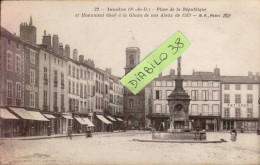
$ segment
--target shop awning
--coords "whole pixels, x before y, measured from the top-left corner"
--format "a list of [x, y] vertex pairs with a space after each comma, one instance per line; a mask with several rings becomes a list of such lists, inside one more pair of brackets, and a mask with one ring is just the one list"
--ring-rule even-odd
[[43, 121], [50, 121], [48, 119], [43, 116], [40, 112], [32, 111], [26, 111], [29, 113], [36, 119], [34, 120]]
[[35, 116], [33, 116], [27, 111], [23, 108], [19, 108], [9, 107], [11, 110], [23, 119], [32, 120], [37, 120], [33, 117]]
[[56, 117], [51, 114], [43, 114], [46, 118], [51, 119], [55, 119]]
[[124, 121], [120, 118], [115, 118], [119, 121]]
[[113, 117], [109, 116], [106, 117], [108, 118], [112, 121], [116, 121]]
[[0, 118], [5, 119], [20, 119], [18, 118], [12, 114], [6, 109], [4, 108], [0, 108]]
[[62, 115], [63, 118], [64, 116], [64, 118], [73, 120], [73, 118], [67, 115]]
[[96, 115], [100, 120], [106, 124], [113, 124], [111, 122], [106, 119], [103, 115]]
[[87, 124], [87, 126], [94, 127], [94, 124], [87, 118], [82, 118]]
[[73, 117], [82, 125], [87, 125], [87, 124], [82, 118], [78, 117]]

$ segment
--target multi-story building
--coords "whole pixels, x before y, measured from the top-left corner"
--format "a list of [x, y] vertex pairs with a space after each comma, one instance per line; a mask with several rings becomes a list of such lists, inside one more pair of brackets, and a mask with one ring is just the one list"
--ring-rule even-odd
[[252, 72], [249, 72], [248, 76], [222, 76], [221, 79], [222, 112], [222, 116], [221, 129], [226, 130], [230, 130], [234, 128], [238, 130], [250, 131], [254, 131], [258, 128], [259, 130], [259, 105], [258, 101], [260, 97], [260, 80], [259, 73], [253, 76]]
[[[24, 105], [24, 44], [20, 38], [6, 30], [5, 28], [1, 27], [1, 50], [0, 54], [1, 58], [0, 63], [0, 107], [1, 105], [0, 112], [0, 137], [18, 136], [22, 133], [19, 130], [19, 126], [16, 126], [21, 124], [20, 120], [9, 112], [6, 107], [10, 106], [23, 107]], [[5, 117], [4, 114], [9, 114]]]
[[[220, 73], [218, 67], [212, 72], [195, 72], [194, 70], [192, 75], [182, 75], [183, 80], [183, 87], [190, 97], [191, 101], [189, 106], [190, 128], [197, 128], [215, 131], [219, 130], [220, 122]], [[152, 111], [150, 111], [149, 117], [151, 120], [151, 126], [157, 129], [159, 129], [161, 123], [167, 121], [169, 118], [169, 114], [168, 97], [174, 89], [176, 76], [174, 70], [172, 69], [169, 75], [165, 76], [160, 76], [153, 81], [152, 85], [153, 101], [152, 100], [153, 106]]]
[[58, 35], [54, 35], [52, 38], [50, 35], [46, 35], [46, 30], [43, 36], [42, 43], [40, 51], [40, 57], [39, 55], [40, 60], [39, 69], [39, 93], [40, 97], [39, 102], [40, 108], [47, 118], [51, 121], [50, 124], [52, 128], [52, 132], [56, 133], [66, 133], [69, 125], [72, 125], [71, 118], [67, 115], [69, 111], [67, 99], [67, 58], [68, 58], [64, 52], [63, 45], [59, 43]]

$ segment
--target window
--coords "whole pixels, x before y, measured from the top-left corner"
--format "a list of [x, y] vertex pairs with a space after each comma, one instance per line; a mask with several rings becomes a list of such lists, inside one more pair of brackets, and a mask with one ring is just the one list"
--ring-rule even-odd
[[7, 52], [7, 70], [8, 70], [12, 71], [13, 69], [13, 54], [11, 52]]
[[209, 113], [209, 105], [202, 105], [202, 112], [204, 116], [209, 116], [207, 115], [211, 114], [213, 113]]
[[183, 81], [183, 87], [186, 87], [187, 85], [187, 81]]
[[17, 54], [16, 55], [15, 67], [15, 71], [18, 73], [21, 73], [21, 56]]
[[84, 70], [80, 69], [80, 78], [83, 79], [83, 71]]
[[156, 90], [155, 93], [155, 99], [162, 99], [162, 91], [160, 90]]
[[251, 108], [247, 108], [247, 116], [248, 118], [252, 118], [253, 116], [253, 109]]
[[235, 116], [236, 118], [240, 118], [241, 116], [241, 109], [239, 108], [235, 108]]
[[224, 84], [224, 90], [229, 90], [230, 89], [230, 85], [228, 84]]
[[61, 73], [61, 88], [65, 89], [64, 88], [64, 73]]
[[197, 87], [198, 86], [198, 82], [196, 81], [192, 81], [192, 87]]
[[61, 108], [64, 108], [64, 94], [61, 94]]
[[76, 69], [76, 78], [79, 79], [79, 69]]
[[253, 95], [251, 94], [247, 94], [247, 103], [253, 103]]
[[71, 76], [71, 65], [69, 63], [68, 67], [68, 71], [70, 76]]
[[211, 98], [215, 101], [219, 100], [219, 91], [215, 90], [212, 91], [213, 98]]
[[21, 98], [21, 92], [22, 88], [21, 83], [17, 82], [16, 83], [16, 98]]
[[33, 64], [35, 64], [35, 52], [32, 50], [30, 50], [30, 62]]
[[8, 45], [11, 45], [11, 40], [8, 39]]
[[58, 103], [57, 105], [58, 100], [57, 96], [58, 98], [58, 93], [56, 92], [55, 91], [53, 96], [54, 96], [53, 100], [54, 98], [54, 104], [53, 102], [54, 107], [57, 107]]
[[168, 99], [168, 96], [173, 92], [171, 90], [167, 90], [166, 93], [166, 99]]
[[166, 86], [173, 86], [173, 82], [171, 81], [167, 81], [166, 84]]
[[19, 51], [20, 47], [20, 46], [17, 42], [16, 47]]
[[198, 105], [196, 104], [192, 104], [191, 107], [191, 114], [194, 115], [198, 115]]
[[191, 86], [191, 81], [187, 81], [187, 86]]
[[240, 94], [236, 94], [235, 97], [235, 103], [241, 103], [241, 95]]
[[71, 93], [71, 83], [70, 79], [68, 83], [69, 85], [69, 93]]
[[75, 79], [75, 67], [73, 65], [72, 70], [72, 75]]
[[191, 92], [191, 96], [192, 100], [198, 100], [198, 90], [192, 90]]
[[30, 107], [35, 107], [35, 93], [34, 92], [30, 92]]
[[58, 81], [58, 71], [56, 70], [54, 70], [54, 87], [57, 87]]
[[228, 108], [224, 108], [224, 117], [229, 118], [230, 116], [230, 109]]
[[47, 78], [48, 76], [48, 71], [46, 67], [44, 67], [44, 80], [45, 80], [49, 79]]
[[134, 105], [132, 104], [134, 104], [134, 100], [132, 99], [130, 99], [129, 102], [129, 108], [132, 109]]
[[208, 81], [203, 81], [203, 87], [208, 87]]
[[35, 70], [31, 69], [30, 70], [30, 84], [34, 85], [35, 83]]
[[129, 65], [134, 65], [134, 55], [130, 55], [129, 60]]
[[44, 60], [47, 60], [47, 55], [48, 54], [44, 53]]
[[236, 90], [241, 90], [241, 85], [240, 84], [236, 84], [235, 87]]
[[213, 87], [219, 87], [219, 82], [214, 81], [213, 83]]
[[13, 96], [13, 82], [8, 80], [7, 81], [7, 97], [10, 98]]
[[44, 93], [43, 99], [44, 97], [43, 104], [44, 105], [46, 106], [47, 104], [47, 90], [43, 90], [43, 95]]
[[209, 100], [209, 91], [207, 90], [203, 90], [202, 93], [202, 97], [204, 98], [201, 98], [205, 101]]
[[219, 105], [212, 105], [213, 113], [214, 116], [218, 116], [219, 114]]
[[155, 104], [155, 113], [162, 113], [162, 105], [160, 104]]
[[80, 84], [76, 83], [76, 95], [78, 95], [79, 91], [79, 85]]
[[161, 86], [161, 81], [155, 81], [155, 86]]
[[253, 85], [252, 84], [248, 84], [247, 86], [247, 90], [252, 90], [253, 89]]
[[230, 103], [230, 95], [228, 94], [224, 94], [224, 103]]

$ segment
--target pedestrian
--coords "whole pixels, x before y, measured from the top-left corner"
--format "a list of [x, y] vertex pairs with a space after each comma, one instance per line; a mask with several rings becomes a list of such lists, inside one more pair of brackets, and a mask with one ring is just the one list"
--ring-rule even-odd
[[72, 127], [70, 126], [68, 126], [68, 132], [67, 130], [68, 136], [70, 139], [71, 141], [72, 139]]
[[231, 135], [231, 139], [232, 141], [236, 141], [237, 133], [236, 129], [233, 128], [230, 133]]

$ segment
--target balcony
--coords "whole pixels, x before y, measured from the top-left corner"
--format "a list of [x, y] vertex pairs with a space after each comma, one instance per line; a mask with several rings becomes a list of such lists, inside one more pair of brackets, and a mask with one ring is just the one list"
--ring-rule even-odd
[[54, 112], [58, 112], [59, 110], [60, 109], [56, 106], [54, 106], [53, 109]]
[[16, 106], [21, 106], [21, 99], [16, 99]]
[[49, 106], [47, 105], [43, 105], [43, 111], [49, 111]]
[[7, 98], [7, 105], [12, 105], [12, 98]]

